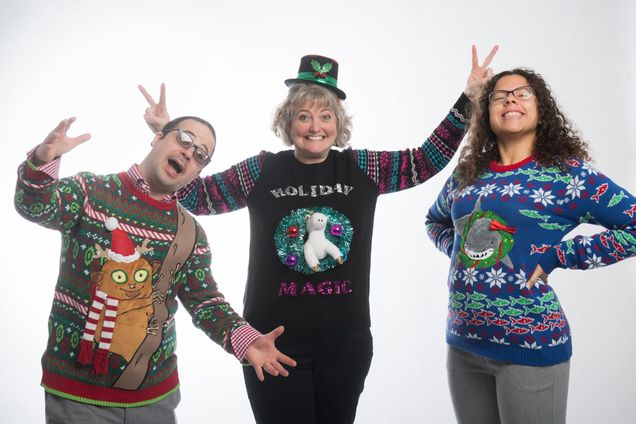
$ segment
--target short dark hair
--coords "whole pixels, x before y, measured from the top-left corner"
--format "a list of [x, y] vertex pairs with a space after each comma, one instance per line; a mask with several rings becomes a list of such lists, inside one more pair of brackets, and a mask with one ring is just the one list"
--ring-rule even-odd
[[209, 122], [202, 118], [195, 116], [181, 116], [173, 119], [164, 125], [161, 131], [163, 135], [162, 134], [162, 139], [170, 131], [177, 129], [180, 123], [186, 120], [193, 120], [198, 122], [208, 127], [214, 139], [214, 143], [212, 147], [212, 151], [209, 153], [210, 159], [214, 152], [216, 145], [216, 139], [217, 139], [215, 131], [213, 127]]
[[216, 134], [214, 129], [212, 125], [207, 121], [199, 117], [195, 116], [182, 116], [173, 119], [164, 125], [161, 131], [165, 134], [167, 132], [177, 128], [178, 124], [186, 120], [194, 120], [198, 122], [207, 126], [212, 134], [216, 141]]

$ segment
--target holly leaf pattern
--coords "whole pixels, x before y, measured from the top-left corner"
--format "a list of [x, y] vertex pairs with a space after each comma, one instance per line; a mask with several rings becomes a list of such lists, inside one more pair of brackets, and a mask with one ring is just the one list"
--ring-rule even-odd
[[316, 60], [312, 60], [310, 63], [315, 72], [320, 74], [323, 75], [327, 73], [332, 69], [333, 65], [333, 64], [329, 62], [322, 65]]

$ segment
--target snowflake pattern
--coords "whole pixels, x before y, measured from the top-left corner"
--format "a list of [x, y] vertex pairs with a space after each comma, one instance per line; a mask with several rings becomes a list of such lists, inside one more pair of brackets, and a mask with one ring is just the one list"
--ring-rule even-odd
[[536, 341], [532, 343], [531, 344], [526, 341], [524, 343], [520, 345], [523, 348], [539, 350], [543, 347], [541, 345], [537, 345]]
[[509, 345], [511, 344], [507, 342], [506, 343], [504, 338], [497, 338], [494, 336], [488, 341], [490, 341], [497, 344], [505, 345]]
[[516, 280], [515, 279], [515, 284], [520, 286], [519, 288], [520, 290], [526, 288], [528, 288], [527, 283], [527, 279], [525, 271], [523, 269], [518, 272], [520, 273], [515, 274]]
[[571, 179], [566, 188], [567, 189], [566, 194], [566, 195], [570, 195], [572, 199], [574, 199], [580, 197], [580, 193], [584, 188], [584, 182], [583, 180], [579, 180], [579, 176], [575, 176], [575, 177]]
[[493, 269], [489, 271], [486, 273], [488, 277], [486, 280], [487, 283], [489, 283], [491, 288], [495, 286], [501, 288], [502, 284], [506, 283], [505, 282], [506, 273], [500, 268], [501, 269]]
[[462, 279], [466, 286], [467, 285], [471, 285], [477, 281], [478, 275], [477, 277], [478, 272], [476, 269], [472, 268], [468, 268], [464, 270], [464, 271]]
[[[575, 215], [582, 222], [596, 221], [587, 208], [593, 187], [603, 183], [604, 176], [584, 161], [572, 161], [573, 172], [565, 173], [556, 168], [542, 173], [538, 168], [527, 167], [509, 175], [485, 174], [473, 185], [452, 191], [450, 195], [459, 203], [456, 216], [463, 218], [476, 209], [476, 197], [481, 197], [482, 218], [499, 213], [498, 202], [508, 203], [501, 220], [520, 238], [512, 237], [516, 243], [509, 254], [515, 269], [508, 269], [498, 260], [478, 268], [464, 267], [450, 269], [451, 287], [455, 288], [454, 305], [458, 306], [448, 324], [448, 333], [474, 343], [481, 340], [500, 345], [509, 345], [522, 350], [539, 352], [559, 349], [569, 342], [569, 328], [558, 301], [546, 296], [547, 283], [539, 277], [533, 289], [528, 288], [528, 280], [535, 270], [535, 261], [515, 259], [530, 242], [540, 247], [548, 241], [543, 238], [544, 230], [563, 233], [573, 225], [564, 225], [564, 219]], [[559, 247], [559, 260], [565, 260], [570, 268], [599, 268], [620, 259], [601, 249], [599, 236], [590, 237], [578, 235], [567, 244], [554, 241], [553, 249]], [[518, 209], [525, 217], [520, 219], [505, 214]], [[624, 240], [621, 244], [625, 251], [631, 248], [636, 254], [636, 247]], [[620, 226], [609, 226], [608, 231], [619, 230]], [[602, 241], [608, 250], [613, 251], [606, 241]], [[609, 200], [611, 192], [602, 199]], [[492, 226], [490, 230], [501, 228]]]
[[569, 337], [567, 336], [562, 336], [555, 340], [553, 339], [549, 345], [547, 346], [552, 347], [553, 347], [557, 346], [561, 344], [565, 344], [569, 339]]
[[540, 190], [533, 190], [533, 194], [529, 196], [534, 199], [534, 203], [542, 203], [544, 207], [550, 205], [554, 204], [553, 200], [551, 200], [557, 197], [551, 194], [551, 190], [545, 191], [541, 188], [538, 189]]
[[598, 173], [592, 166], [590, 163], [586, 162], [584, 162], [581, 167], [583, 171], [585, 171], [590, 175], [597, 175]]
[[489, 195], [493, 193], [497, 186], [496, 184], [488, 184], [479, 189], [477, 193], [480, 197], [484, 197]]
[[593, 241], [593, 238], [589, 236], [582, 236], [580, 239], [580, 241], [581, 245], [587, 247], [591, 246], [591, 242]]
[[502, 195], [506, 195], [512, 198], [515, 195], [521, 194], [520, 193], [522, 189], [522, 185], [518, 184], [511, 183], [502, 187], [501, 187], [500, 191]]
[[470, 194], [475, 187], [473, 185], [469, 185], [464, 188], [456, 192], [456, 197], [460, 197], [464, 198], [466, 196]]
[[462, 277], [462, 271], [455, 269], [451, 269], [450, 273], [449, 271], [448, 284], [449, 286], [453, 284], [455, 281], [459, 281]]
[[586, 264], [588, 264], [588, 268], [591, 269], [602, 267], [606, 265], [603, 261], [601, 257], [596, 255], [597, 254], [592, 254], [592, 256], [588, 256], [588, 257], [585, 261]]
[[459, 280], [461, 278], [462, 272], [461, 270], [454, 270], [453, 275], [454, 280]]

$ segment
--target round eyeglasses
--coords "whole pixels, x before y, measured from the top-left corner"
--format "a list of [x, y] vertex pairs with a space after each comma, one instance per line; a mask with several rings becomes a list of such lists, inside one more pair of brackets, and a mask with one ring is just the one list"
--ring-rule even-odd
[[208, 164], [210, 160], [210, 157], [206, 149], [199, 145], [194, 142], [194, 136], [190, 133], [177, 128], [166, 131], [166, 133], [177, 131], [177, 135], [175, 138], [176, 142], [182, 147], [188, 149], [193, 146], [194, 150], [192, 157], [199, 165], [204, 166]]

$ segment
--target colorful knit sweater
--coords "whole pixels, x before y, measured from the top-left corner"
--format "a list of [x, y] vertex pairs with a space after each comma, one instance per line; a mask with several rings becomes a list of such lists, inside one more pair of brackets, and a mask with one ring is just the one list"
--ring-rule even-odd
[[181, 203], [195, 214], [210, 214], [231, 211], [247, 206], [250, 214], [250, 255], [245, 297], [245, 318], [260, 331], [268, 331], [276, 325], [283, 324], [288, 331], [358, 329], [370, 327], [369, 300], [369, 278], [373, 225], [376, 202], [378, 195], [411, 188], [425, 181], [444, 167], [454, 154], [464, 135], [467, 98], [462, 95], [454, 107], [432, 134], [420, 147], [401, 151], [332, 150], [324, 162], [308, 165], [295, 160], [293, 149], [277, 153], [263, 152], [236, 165], [226, 171], [198, 180], [179, 193]]
[[[242, 359], [248, 346], [259, 334], [234, 312], [218, 290], [210, 272], [210, 248], [203, 230], [196, 223], [193, 250], [162, 296], [157, 289], [157, 276], [177, 228], [177, 211], [175, 197], [158, 201], [149, 197], [136, 165], [127, 172], [103, 176], [81, 173], [69, 178], [57, 179], [57, 163], [37, 169], [28, 161], [20, 165], [15, 198], [16, 209], [24, 218], [61, 232], [62, 238], [59, 273], [49, 320], [49, 340], [42, 360], [43, 372], [42, 385], [48, 392], [80, 402], [106, 406], [133, 407], [157, 402], [178, 389], [175, 322], [173, 318], [177, 308], [177, 296], [192, 317], [194, 324], [225, 349]], [[117, 382], [128, 368], [135, 353], [150, 333], [161, 338], [157, 349], [146, 355], [147, 365], [130, 369], [139, 383]], [[167, 318], [161, 327], [157, 323], [156, 316], [160, 303]], [[117, 229], [104, 227], [109, 219], [119, 225]]]
[[[428, 235], [438, 248], [451, 258], [449, 280], [449, 311], [447, 321], [447, 342], [454, 347], [489, 358], [524, 365], [545, 366], [567, 361], [572, 351], [570, 328], [563, 310], [552, 287], [540, 280], [532, 289], [528, 289], [527, 282], [538, 264], [548, 274], [556, 267], [582, 270], [606, 266], [636, 254], [636, 199], [586, 162], [575, 160], [568, 161], [569, 168], [563, 172], [558, 167], [543, 168], [531, 157], [510, 167], [493, 164], [475, 183], [459, 189], [454, 175], [448, 180], [434, 205], [430, 208], [426, 221]], [[607, 229], [591, 237], [579, 236], [565, 240], [561, 239], [581, 223], [599, 224]]]

